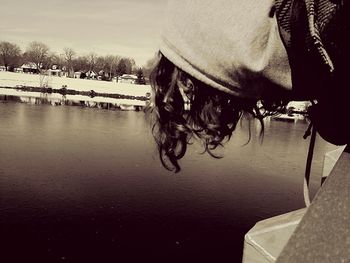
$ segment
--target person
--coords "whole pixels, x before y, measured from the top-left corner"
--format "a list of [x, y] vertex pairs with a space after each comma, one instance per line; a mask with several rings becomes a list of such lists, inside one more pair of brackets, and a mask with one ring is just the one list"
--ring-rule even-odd
[[216, 1], [202, 0], [169, 1], [165, 24], [161, 37], [159, 60], [150, 77], [153, 93], [152, 110], [154, 118], [153, 134], [157, 144], [161, 161], [164, 167], [177, 173], [180, 169], [179, 160], [185, 155], [188, 145], [193, 137], [200, 139], [206, 152], [215, 157], [214, 150], [230, 139], [240, 118], [246, 113], [260, 120], [263, 132], [263, 117], [284, 110], [287, 103], [293, 100], [310, 100], [314, 103], [309, 112], [312, 123], [322, 137], [334, 144], [346, 144], [349, 140], [350, 132], [346, 125], [346, 103], [349, 98], [343, 83], [346, 79], [346, 65], [349, 60], [348, 41], [345, 37], [349, 31], [349, 24], [347, 20], [348, 7], [345, 1], [325, 0], [266, 0], [256, 1], [220, 0]]

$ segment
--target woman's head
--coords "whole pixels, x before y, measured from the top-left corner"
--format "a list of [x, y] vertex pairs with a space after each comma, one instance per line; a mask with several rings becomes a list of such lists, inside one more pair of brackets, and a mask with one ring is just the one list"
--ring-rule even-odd
[[[340, 123], [346, 114], [347, 88], [340, 83], [346, 82], [349, 57], [346, 36], [350, 28], [343, 24], [347, 17], [345, 11], [338, 16], [339, 22], [330, 19], [329, 11], [322, 15], [323, 9], [318, 9], [317, 13], [326, 19], [317, 20], [317, 24], [332, 21], [342, 29], [332, 32], [337, 26], [324, 27], [323, 36], [327, 39], [326, 43], [334, 57], [338, 68], [331, 74], [324, 73], [322, 61], [329, 62], [322, 46], [315, 46], [313, 51], [309, 49], [310, 45], [305, 45], [311, 38], [306, 35], [300, 39], [291, 37], [292, 21], [287, 14], [291, 10], [280, 5], [282, 1], [268, 0], [248, 0], [244, 1], [236, 0], [170, 0], [160, 43], [160, 59], [151, 76], [151, 82], [154, 94], [153, 111], [155, 117], [153, 131], [158, 146], [160, 157], [164, 166], [169, 169], [180, 170], [178, 160], [184, 156], [188, 144], [193, 137], [200, 139], [206, 152], [215, 157], [213, 151], [231, 136], [241, 116], [246, 113], [261, 120], [265, 116], [280, 110], [292, 99], [317, 99], [319, 104], [311, 113], [314, 126], [322, 133], [327, 140], [337, 143], [345, 143], [349, 141], [349, 132], [343, 125], [339, 125], [344, 131], [340, 137], [334, 123]], [[301, 14], [298, 22], [305, 32], [317, 33]], [[289, 46], [288, 56], [284, 44], [288, 43], [302, 50], [292, 51]], [[334, 87], [338, 88], [336, 95], [330, 97], [331, 91]], [[312, 83], [319, 84], [309, 92]], [[337, 122], [324, 120], [324, 116]], [[332, 6], [334, 14], [337, 6]], [[280, 24], [278, 24], [275, 13], [277, 14]], [[310, 18], [315, 15], [310, 11]], [[293, 64], [293, 75], [291, 68]]]
[[151, 75], [151, 83], [154, 95], [151, 109], [154, 120], [153, 130], [153, 134], [158, 146], [159, 154], [163, 165], [168, 169], [176, 172], [180, 170], [178, 160], [184, 156], [191, 139], [195, 138], [200, 140], [204, 147], [204, 151], [216, 158], [214, 151], [218, 146], [222, 146], [224, 141], [230, 139], [242, 114], [246, 113], [257, 118], [262, 122], [262, 118], [267, 115], [273, 113], [277, 110], [281, 110], [285, 104], [282, 94], [275, 93], [276, 97], [271, 97], [265, 101], [258, 98], [239, 97], [212, 87], [196, 79], [177, 67], [163, 55], [160, 53], [158, 63]]
[[154, 92], [153, 111], [155, 117], [153, 131], [158, 146], [160, 157], [164, 166], [169, 169], [180, 170], [178, 162], [184, 155], [191, 138], [197, 138], [203, 143], [205, 151], [215, 157], [214, 150], [223, 144], [223, 141], [230, 138], [239, 120], [244, 113], [257, 118], [261, 121], [264, 116], [280, 109], [287, 100], [291, 89], [291, 74], [287, 54], [280, 37], [276, 19], [273, 15], [274, 0], [264, 0], [257, 2], [253, 0], [240, 1], [236, 0], [220, 0], [216, 1], [206, 0], [170, 0], [163, 31], [161, 35], [159, 63], [155, 68], [151, 76], [151, 84]]

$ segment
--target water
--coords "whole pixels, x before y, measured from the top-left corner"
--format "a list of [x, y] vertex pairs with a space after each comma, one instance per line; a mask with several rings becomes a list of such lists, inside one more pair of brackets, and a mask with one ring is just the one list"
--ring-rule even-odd
[[[256, 221], [303, 207], [302, 184], [308, 144], [302, 137], [308, 124], [302, 122], [290, 123], [271, 121], [266, 123], [264, 142], [260, 146], [258, 132], [253, 132], [251, 141], [247, 146], [242, 146], [247, 140], [247, 121], [239, 127], [234, 137], [220, 153], [226, 157], [218, 161], [200, 153], [199, 145], [192, 146], [182, 162], [183, 171], [179, 174], [170, 173], [161, 167], [150, 132], [149, 125], [143, 112], [128, 112], [65, 106], [29, 105], [18, 103], [0, 103], [1, 142], [0, 155], [0, 182], [1, 262], [205, 262], [240, 262], [243, 248], [243, 236]], [[313, 192], [315, 192], [320, 180], [324, 152], [336, 148], [317, 137], [312, 177]], [[253, 121], [252, 127], [259, 125]]]

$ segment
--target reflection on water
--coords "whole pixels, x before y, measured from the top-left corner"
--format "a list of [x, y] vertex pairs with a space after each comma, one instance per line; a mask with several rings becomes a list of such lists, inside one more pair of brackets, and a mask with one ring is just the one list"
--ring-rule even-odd
[[[180, 174], [169, 173], [160, 166], [150, 131], [150, 126], [142, 112], [111, 111], [77, 107], [51, 107], [44, 105], [32, 105], [12, 103], [0, 103], [0, 135], [2, 139], [0, 150], [0, 212], [1, 232], [0, 237], [6, 257], [17, 263], [19, 259], [34, 259], [38, 262], [132, 262], [136, 260], [159, 262], [186, 261], [240, 262], [244, 233], [258, 220], [303, 207], [302, 183], [308, 145], [301, 137], [307, 127], [307, 123], [266, 122], [264, 142], [260, 144], [258, 131], [253, 133], [249, 145], [242, 146], [248, 139], [247, 131], [248, 123], [243, 122], [232, 139], [220, 153], [225, 157], [218, 160], [199, 154], [202, 150], [198, 144], [193, 145], [181, 163], [183, 170]], [[319, 184], [324, 153], [335, 148], [317, 137], [312, 177], [314, 188]], [[252, 126], [259, 126], [258, 122], [252, 122]]]
[[117, 110], [141, 110], [145, 107], [148, 100], [145, 96], [137, 96], [113, 94], [101, 93], [96, 93], [92, 91], [93, 96], [87, 95], [91, 93], [87, 92], [72, 94], [50, 93], [46, 92], [44, 93], [40, 92], [41, 88], [37, 92], [11, 88], [0, 88], [0, 101], [4, 102], [8, 102], [12, 101], [25, 103], [33, 105], [39, 105], [43, 104], [55, 106], [59, 106], [63, 105], [70, 106], [78, 106], [94, 108], [99, 108]]

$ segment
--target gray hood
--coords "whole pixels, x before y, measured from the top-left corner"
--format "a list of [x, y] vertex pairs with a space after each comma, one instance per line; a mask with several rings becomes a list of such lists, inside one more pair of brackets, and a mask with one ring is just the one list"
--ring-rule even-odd
[[247, 78], [259, 79], [263, 78], [287, 90], [291, 90], [291, 72], [287, 55], [279, 34], [276, 18], [269, 16], [274, 0], [191, 0], [169, 0], [164, 27], [161, 38], [160, 49], [164, 56], [181, 69], [204, 83], [225, 92], [242, 97], [258, 97], [257, 88], [261, 83], [251, 83]]

